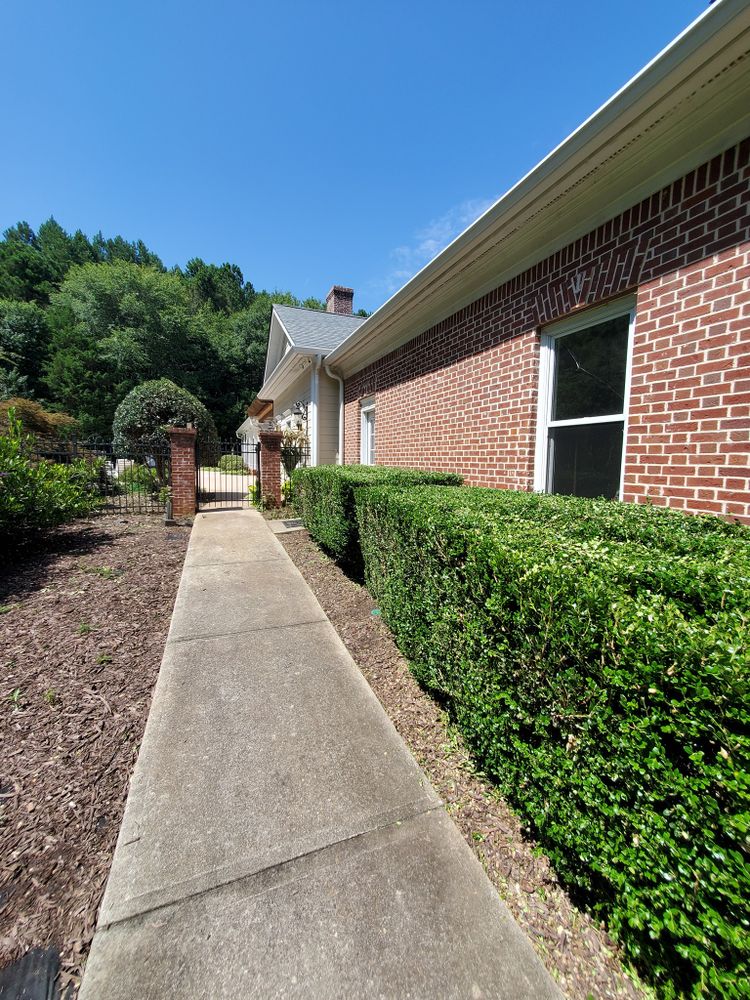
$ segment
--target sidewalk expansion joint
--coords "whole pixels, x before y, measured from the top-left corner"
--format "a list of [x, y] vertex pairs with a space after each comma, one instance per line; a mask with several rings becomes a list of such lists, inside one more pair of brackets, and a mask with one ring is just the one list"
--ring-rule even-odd
[[251, 628], [237, 629], [228, 632], [203, 634], [172, 638], [168, 638], [167, 645], [189, 642], [199, 640], [209, 640], [259, 632], [272, 631], [294, 628], [316, 624], [320, 624], [330, 621], [326, 616], [312, 620], [282, 624], [260, 626]]
[[215, 567], [241, 565], [281, 561], [281, 555], [271, 555], [266, 557], [230, 560], [221, 560], [214, 562], [189, 562], [185, 560], [185, 568], [190, 569], [201, 569]]
[[[112, 927], [140, 919], [154, 913], [210, 894], [245, 881], [260, 880], [276, 873], [281, 874], [288, 868], [302, 862], [312, 861], [317, 857], [325, 857], [326, 853], [335, 854], [337, 848], [357, 844], [375, 836], [388, 829], [398, 827], [403, 823], [434, 812], [444, 811], [444, 802], [438, 801], [425, 807], [406, 810], [400, 818], [392, 819], [359, 832], [259, 869], [220, 881], [213, 885], [187, 892], [183, 895], [144, 908], [135, 912], [110, 920], [97, 928], [97, 933]], [[260, 887], [249, 893], [251, 897], [259, 896], [305, 877], [308, 871], [304, 870], [284, 881]], [[321, 868], [329, 867], [337, 862], [337, 857], [331, 857], [329, 862], [321, 864]]]

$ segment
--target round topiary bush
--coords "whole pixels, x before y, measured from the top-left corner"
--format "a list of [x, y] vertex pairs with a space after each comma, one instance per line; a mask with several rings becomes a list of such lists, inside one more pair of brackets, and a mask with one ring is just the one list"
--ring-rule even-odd
[[204, 456], [218, 453], [218, 435], [213, 419], [203, 404], [194, 396], [168, 379], [164, 378], [142, 383], [125, 396], [117, 408], [113, 423], [113, 441], [115, 451], [121, 454], [146, 454], [169, 446], [169, 437], [164, 428], [171, 425], [184, 426], [191, 422], [196, 428], [198, 443]]

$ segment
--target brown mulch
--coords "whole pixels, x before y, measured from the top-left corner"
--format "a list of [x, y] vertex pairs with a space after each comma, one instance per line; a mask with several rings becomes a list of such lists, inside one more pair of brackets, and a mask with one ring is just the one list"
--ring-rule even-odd
[[107, 515], [58, 529], [36, 550], [23, 553], [0, 569], [0, 969], [32, 947], [55, 947], [60, 951], [62, 985], [76, 983], [90, 943], [123, 812], [125, 800], [165, 642], [189, 534], [187, 525], [168, 527], [156, 516]]
[[523, 833], [521, 821], [500, 796], [496, 789], [475, 769], [459, 735], [437, 704], [418, 686], [384, 622], [372, 612], [377, 608], [366, 589], [346, 576], [310, 539], [306, 530], [278, 536], [322, 606], [401, 735], [429, 777], [448, 810], [516, 920], [529, 937], [548, 970], [570, 1000], [621, 998], [636, 1000], [652, 995], [628, 977], [615, 943], [595, 920], [575, 906], [560, 885], [548, 859]]

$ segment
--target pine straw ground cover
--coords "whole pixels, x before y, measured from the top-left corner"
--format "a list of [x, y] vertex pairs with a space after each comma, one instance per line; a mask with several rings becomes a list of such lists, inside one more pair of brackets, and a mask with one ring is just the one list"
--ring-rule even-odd
[[0, 969], [31, 947], [55, 947], [60, 951], [62, 984], [76, 984], [94, 931], [96, 915], [109, 870], [131, 776], [165, 642], [189, 534], [188, 527], [165, 527], [157, 516], [106, 516], [56, 529], [43, 549], [25, 553], [0, 567], [0, 863]]
[[613, 998], [635, 1000], [653, 995], [626, 973], [616, 946], [600, 925], [576, 907], [558, 883], [548, 860], [523, 833], [521, 822], [482, 775], [475, 770], [456, 730], [448, 724], [444, 711], [417, 685], [388, 628], [373, 611], [376, 607], [367, 590], [345, 575], [310, 539], [306, 530], [277, 536], [305, 578], [399, 732], [431, 780], [461, 832], [479, 858], [494, 885], [569, 1000], [609, 1000]]

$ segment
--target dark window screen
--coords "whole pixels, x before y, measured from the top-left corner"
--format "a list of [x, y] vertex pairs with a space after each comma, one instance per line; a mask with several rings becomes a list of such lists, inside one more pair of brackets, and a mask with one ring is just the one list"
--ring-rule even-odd
[[549, 453], [550, 475], [549, 490], [554, 493], [590, 497], [616, 498], [619, 494], [622, 454], [623, 424], [619, 421], [613, 423], [593, 424], [550, 428]]

